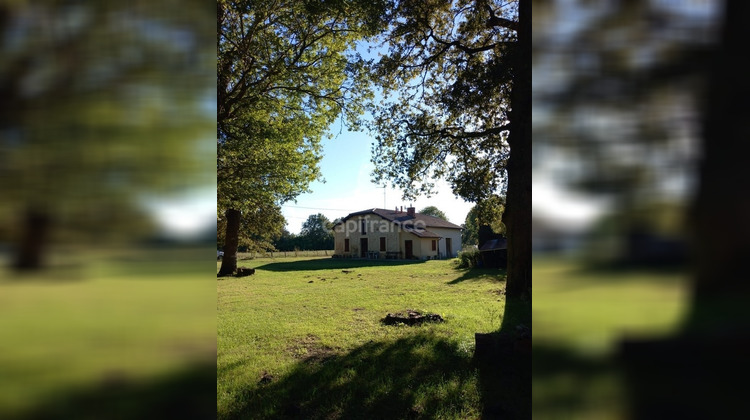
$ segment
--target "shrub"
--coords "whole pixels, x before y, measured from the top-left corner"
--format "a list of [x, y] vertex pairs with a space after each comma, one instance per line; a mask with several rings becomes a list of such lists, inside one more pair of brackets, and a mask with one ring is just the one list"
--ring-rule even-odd
[[464, 249], [458, 253], [458, 268], [473, 268], [479, 266], [480, 257], [480, 253], [478, 249], [474, 248]]

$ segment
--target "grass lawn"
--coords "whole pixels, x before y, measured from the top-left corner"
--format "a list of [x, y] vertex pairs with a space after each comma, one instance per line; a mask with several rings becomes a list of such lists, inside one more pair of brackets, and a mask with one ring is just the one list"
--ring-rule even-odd
[[578, 419], [625, 419], [627, 405], [615, 356], [619, 340], [628, 337], [644, 337], [666, 335], [675, 329], [686, 309], [687, 295], [686, 275], [677, 271], [633, 270], [610, 271], [586, 269], [579, 263], [569, 260], [535, 257], [533, 261], [534, 294], [533, 299], [533, 392], [534, 418], [545, 419], [573, 418]]
[[204, 276], [210, 262], [197, 263], [196, 254], [185, 260], [180, 254], [159, 253], [157, 261], [133, 251], [112, 253], [88, 251], [85, 263], [24, 275], [7, 271], [0, 272], [0, 418], [138, 418], [154, 409], [157, 400], [187, 384], [196, 385], [195, 379], [213, 385], [214, 373], [198, 367], [214, 360], [216, 348], [215, 284]]
[[[412, 262], [346, 260], [305, 257], [240, 261], [238, 265], [257, 269], [254, 276], [241, 278], [219, 278], [218, 283], [218, 356], [217, 402], [219, 418], [325, 418], [329, 419], [374, 418], [444, 418], [465, 419], [480, 418], [490, 386], [472, 361], [475, 333], [498, 331], [504, 310], [504, 277], [496, 270], [457, 270], [449, 260]], [[440, 314], [446, 322], [412, 327], [383, 325], [380, 321], [386, 314], [411, 309]], [[519, 414], [530, 401], [522, 401], [525, 390], [508, 390], [503, 409]]]

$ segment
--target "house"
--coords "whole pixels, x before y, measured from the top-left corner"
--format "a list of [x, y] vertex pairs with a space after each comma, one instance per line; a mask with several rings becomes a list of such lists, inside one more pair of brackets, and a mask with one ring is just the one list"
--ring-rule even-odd
[[404, 213], [403, 209], [390, 210], [375, 208], [352, 213], [336, 223], [333, 228], [335, 244], [334, 256], [362, 258], [429, 259], [455, 257], [461, 248], [461, 227], [442, 219], [427, 215], [416, 213], [414, 207], [408, 207]]

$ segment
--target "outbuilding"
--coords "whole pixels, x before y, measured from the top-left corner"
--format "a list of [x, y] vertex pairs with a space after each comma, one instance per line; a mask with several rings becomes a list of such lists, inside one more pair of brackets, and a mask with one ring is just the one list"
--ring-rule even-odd
[[486, 242], [479, 247], [480, 256], [483, 267], [502, 268], [507, 268], [507, 238], [496, 238], [487, 240]]

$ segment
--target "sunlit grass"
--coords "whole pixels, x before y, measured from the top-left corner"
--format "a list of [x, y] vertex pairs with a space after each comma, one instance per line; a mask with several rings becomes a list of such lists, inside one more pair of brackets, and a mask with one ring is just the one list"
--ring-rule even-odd
[[174, 257], [179, 254], [159, 253], [172, 268], [172, 272], [151, 270], [149, 266], [156, 263], [147, 257], [138, 260], [137, 254], [128, 253], [125, 260], [110, 254], [90, 252], [91, 262], [74, 268], [55, 268], [35, 274], [22, 275], [6, 271], [0, 282], [0, 402], [0, 412], [10, 413], [41, 406], [47, 401], [78, 389], [92, 388], [109, 383], [132, 383], [176, 371], [196, 361], [210, 360], [215, 354], [215, 283], [205, 280], [205, 267], [202, 273], [195, 262], [182, 261], [182, 269], [175, 270]]
[[[398, 418], [408, 415], [427, 418], [479, 418], [482, 406], [478, 373], [472, 362], [474, 333], [497, 331], [500, 326], [504, 309], [503, 282], [499, 271], [482, 270], [468, 271], [455, 269], [452, 261], [433, 261], [409, 263], [369, 262], [308, 257], [241, 261], [240, 265], [256, 268], [255, 276], [219, 279], [218, 360], [218, 417], [269, 418], [295, 414], [305, 418]], [[387, 313], [411, 309], [440, 314], [447, 322], [414, 327], [381, 325], [380, 321]], [[272, 377], [264, 384], [263, 375]]]
[[533, 312], [534, 340], [548, 341], [582, 351], [606, 354], [625, 336], [633, 336], [667, 334], [678, 325], [685, 311], [688, 291], [685, 273], [644, 270], [599, 271], [585, 268], [581, 264], [571, 260], [535, 258], [533, 267], [534, 289]]

